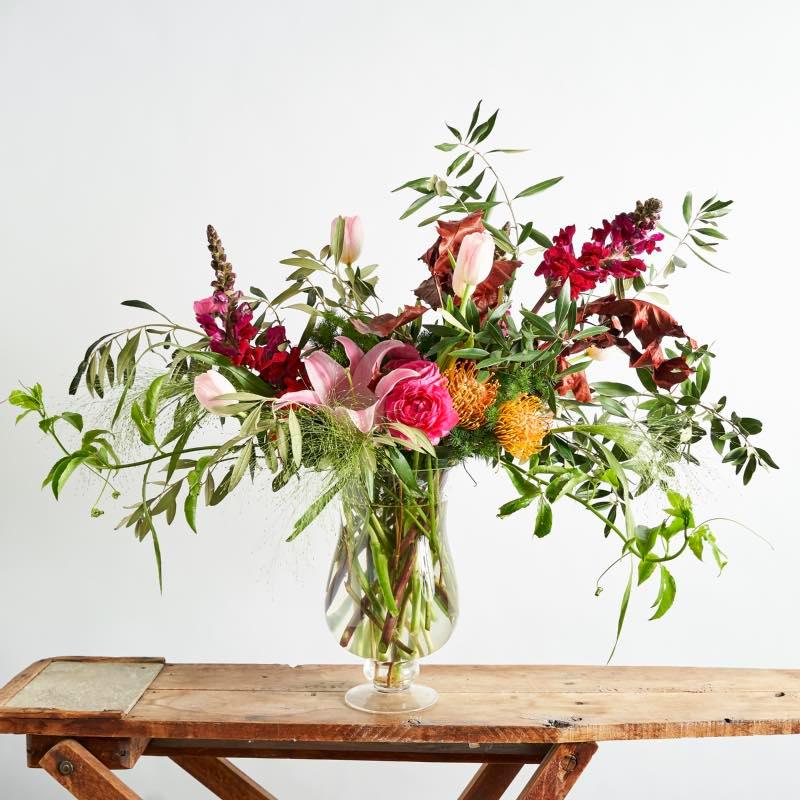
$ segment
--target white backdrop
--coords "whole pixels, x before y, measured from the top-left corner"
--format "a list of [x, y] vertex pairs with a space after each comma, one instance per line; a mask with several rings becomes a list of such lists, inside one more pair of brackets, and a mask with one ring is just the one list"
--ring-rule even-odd
[[[277, 261], [296, 247], [320, 246], [335, 213], [361, 213], [367, 229], [366, 258], [383, 263], [383, 296], [398, 305], [424, 272], [417, 260], [431, 234], [397, 218], [408, 200], [387, 190], [447, 163], [431, 146], [446, 136], [442, 121], [462, 122], [479, 97], [501, 110], [495, 141], [533, 149], [504, 163], [515, 188], [558, 174], [568, 176], [556, 189], [527, 201], [539, 228], [550, 232], [573, 221], [582, 229], [653, 194], [666, 201], [665, 223], [677, 223], [684, 190], [736, 198], [721, 259], [733, 272], [727, 277], [698, 265], [677, 277], [672, 309], [690, 333], [717, 349], [711, 392], [728, 393], [733, 408], [765, 420], [764, 444], [784, 467], [742, 490], [730, 471], [716, 468], [695, 478], [700, 515], [729, 515], [754, 526], [772, 541], [774, 550], [732, 526], [717, 530], [731, 563], [722, 577], [692, 559], [677, 565], [678, 597], [666, 619], [646, 622], [652, 589], [636, 595], [616, 663], [799, 667], [796, 494], [796, 336], [797, 94], [796, 5], [783, 2], [436, 3], [58, 2], [0, 0], [1, 191], [3, 394], [18, 381], [42, 381], [53, 410], [60, 408], [73, 367], [89, 340], [140, 316], [117, 301], [141, 296], [185, 321], [210, 280], [203, 228], [216, 224], [243, 283], [276, 292], [285, 275]], [[55, 453], [31, 423], [13, 429], [13, 410], [4, 405], [0, 590], [0, 684], [35, 658], [69, 653], [163, 655], [172, 660], [291, 662], [348, 661], [324, 628], [320, 588], [332, 544], [330, 525], [319, 525], [294, 546], [282, 545], [289, 519], [271, 509], [266, 489], [202, 515], [199, 537], [179, 523], [163, 533], [166, 589], [159, 596], [150, 547], [113, 530], [118, 512], [90, 520], [91, 484], [76, 478], [59, 503], [37, 487]], [[504, 478], [478, 469], [477, 491], [463, 473], [456, 476], [450, 528], [461, 581], [463, 613], [455, 637], [432, 661], [602, 663], [612, 640], [621, 575], [610, 579], [600, 600], [593, 597], [594, 579], [615, 554], [589, 515], [558, 507], [554, 534], [536, 542], [523, 514], [500, 523], [493, 513], [510, 495]], [[629, 798], [794, 796], [800, 740], [788, 738], [604, 745], [573, 796]], [[371, 798], [380, 778], [382, 798], [457, 796], [472, 767], [266, 762], [246, 766], [280, 797]], [[6, 736], [0, 739], [0, 798], [11, 800], [56, 799], [62, 791], [41, 772], [24, 770], [24, 741]], [[143, 760], [128, 780], [148, 800], [206, 796], [172, 765]]]

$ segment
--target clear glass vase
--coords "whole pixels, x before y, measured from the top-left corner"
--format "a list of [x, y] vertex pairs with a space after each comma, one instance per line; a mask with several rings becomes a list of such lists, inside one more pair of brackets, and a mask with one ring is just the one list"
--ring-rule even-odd
[[344, 700], [353, 708], [374, 713], [402, 713], [418, 711], [435, 703], [438, 696], [434, 689], [414, 682], [419, 673], [418, 659], [440, 649], [451, 636], [457, 617], [457, 586], [446, 534], [445, 470], [438, 469], [426, 455], [401, 481], [394, 472], [376, 472], [373, 487], [349, 491], [343, 495], [340, 533], [326, 587], [325, 609], [328, 626], [344, 649], [367, 660], [363, 671], [368, 681], [349, 690]]

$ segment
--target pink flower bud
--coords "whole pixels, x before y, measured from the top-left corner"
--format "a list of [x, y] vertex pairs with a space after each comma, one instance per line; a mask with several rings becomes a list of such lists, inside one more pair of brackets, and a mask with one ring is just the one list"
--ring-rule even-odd
[[[364, 234], [363, 224], [359, 216], [347, 216], [343, 218], [344, 220], [344, 232], [342, 249], [340, 260], [346, 264], [351, 265], [356, 261], [360, 254], [363, 246]], [[331, 241], [333, 241], [338, 220], [342, 217], [335, 217], [331, 224]]]
[[466, 292], [471, 290], [486, 279], [491, 271], [493, 265], [495, 247], [492, 235], [485, 231], [468, 234], [462, 241], [459, 249], [452, 281], [453, 290], [456, 296], [461, 297]]
[[223, 395], [235, 393], [236, 389], [222, 374], [216, 371], [210, 370], [195, 377], [194, 384], [194, 394], [200, 404], [209, 411], [216, 414], [224, 414], [224, 407], [237, 403], [231, 399], [219, 399]]

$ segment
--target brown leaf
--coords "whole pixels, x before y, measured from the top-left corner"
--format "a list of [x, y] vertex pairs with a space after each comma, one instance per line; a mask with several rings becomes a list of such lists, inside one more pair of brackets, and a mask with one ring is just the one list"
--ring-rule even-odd
[[514, 277], [515, 270], [521, 266], [521, 261], [506, 259], [498, 259], [494, 263], [488, 277], [477, 286], [472, 296], [473, 301], [481, 313], [485, 313], [488, 309], [493, 308], [498, 304], [499, 289]]
[[439, 283], [439, 281], [436, 277], [432, 276], [425, 280], [414, 290], [414, 294], [422, 301], [428, 304], [431, 308], [436, 309], [442, 307], [442, 298], [443, 290]]
[[432, 274], [436, 276], [450, 276], [452, 269], [448, 252], [452, 254], [453, 258], [457, 257], [459, 247], [464, 237], [472, 233], [485, 231], [482, 221], [483, 211], [476, 211], [459, 220], [440, 220], [437, 224], [438, 238], [432, 247], [428, 249], [421, 259], [429, 268]]
[[[565, 376], [555, 387], [559, 395], [564, 396], [572, 391], [574, 396], [577, 401], [587, 403], [592, 402], [592, 396], [585, 370]], [[557, 369], [561, 371], [569, 367], [569, 362], [565, 357], [559, 356], [557, 360]]]
[[[616, 346], [628, 355], [630, 366], [634, 368], [651, 368], [654, 380], [657, 386], [668, 389], [686, 379], [693, 371], [682, 355], [667, 360], [660, 345], [664, 337], [686, 338], [694, 349], [698, 345], [686, 334], [682, 327], [667, 311], [649, 302], [633, 299], [619, 299], [613, 294], [588, 304], [580, 310], [578, 321], [583, 323], [589, 316], [596, 316], [599, 323], [609, 327], [610, 331], [578, 341], [568, 350], [569, 354], [580, 352], [591, 346], [602, 348]], [[626, 336], [632, 332], [644, 350], [639, 350]]]
[[353, 327], [361, 334], [374, 334], [386, 338], [398, 328], [405, 325], [421, 316], [429, 309], [425, 306], [419, 305], [406, 305], [403, 311], [399, 315], [385, 314], [374, 317], [366, 322], [356, 319], [352, 320]]

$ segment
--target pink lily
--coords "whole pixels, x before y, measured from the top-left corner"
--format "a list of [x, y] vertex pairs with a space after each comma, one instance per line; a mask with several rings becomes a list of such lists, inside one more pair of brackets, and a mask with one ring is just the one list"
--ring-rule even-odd
[[347, 415], [360, 431], [368, 434], [381, 420], [386, 397], [399, 382], [405, 379], [418, 377], [418, 371], [399, 366], [380, 378], [380, 372], [383, 359], [391, 352], [395, 359], [407, 361], [420, 359], [419, 353], [412, 346], [395, 340], [388, 340], [377, 343], [366, 354], [348, 337], [340, 336], [336, 338], [342, 345], [350, 364], [346, 369], [323, 351], [315, 351], [303, 360], [312, 389], [284, 393], [274, 404], [278, 408], [294, 404], [326, 407], [336, 411], [340, 410]]

